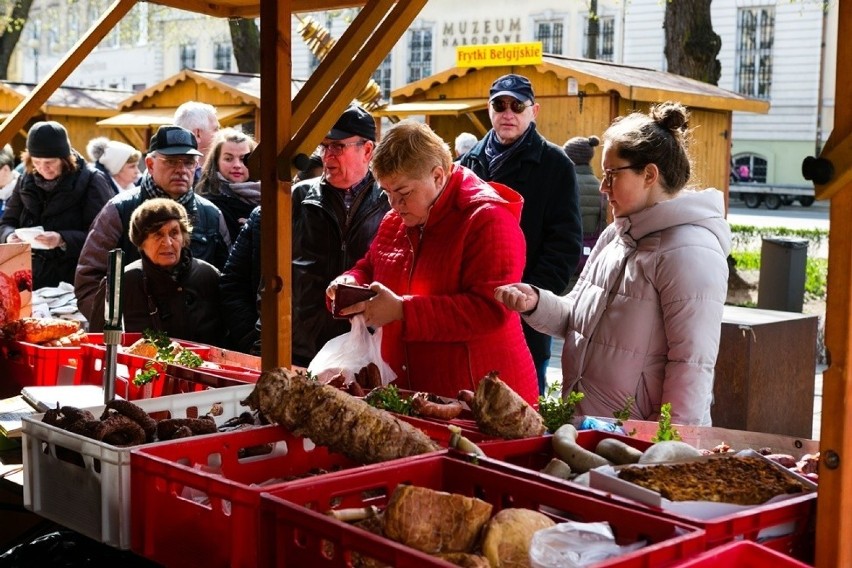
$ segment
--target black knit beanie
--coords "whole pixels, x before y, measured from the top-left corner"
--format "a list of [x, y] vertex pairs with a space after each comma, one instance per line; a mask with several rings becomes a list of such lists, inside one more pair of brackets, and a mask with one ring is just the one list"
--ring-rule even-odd
[[40, 121], [33, 125], [28, 132], [26, 147], [27, 151], [31, 157], [38, 158], [66, 158], [71, 155], [71, 147], [67, 132], [64, 126], [57, 122], [53, 121]]
[[594, 155], [594, 148], [600, 144], [600, 139], [596, 136], [588, 137], [575, 137], [570, 139], [564, 144], [563, 149], [572, 161], [577, 165], [585, 165], [589, 164]]

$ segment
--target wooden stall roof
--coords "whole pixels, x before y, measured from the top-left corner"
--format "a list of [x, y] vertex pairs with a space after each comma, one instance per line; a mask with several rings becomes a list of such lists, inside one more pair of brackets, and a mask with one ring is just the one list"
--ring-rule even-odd
[[[116, 107], [120, 112], [98, 122], [98, 126], [120, 128], [155, 128], [161, 125], [171, 123], [176, 107], [171, 105], [163, 106], [157, 99], [159, 95], [183, 83], [192, 83], [223, 94], [225, 99], [233, 104], [215, 104], [217, 115], [222, 124], [232, 124], [254, 118], [255, 111], [260, 108], [260, 75], [256, 73], [243, 73], [212, 70], [186, 69], [162, 81], [121, 101]], [[291, 79], [291, 100], [305, 83], [306, 79]]]
[[217, 71], [212, 71], [196, 69], [185, 69], [152, 86], [147, 88], [124, 100], [117, 106], [121, 110], [139, 108], [146, 101], [183, 82], [194, 82], [232, 97], [235, 104], [252, 105], [256, 107], [260, 105], [260, 74]]
[[[133, 93], [127, 90], [91, 88], [65, 86], [61, 86], [50, 95], [45, 103], [41, 105], [40, 110], [45, 114], [77, 115], [82, 116], [103, 117], [112, 115], [120, 103]], [[0, 86], [0, 109], [5, 113], [14, 108], [30, 95], [37, 85], [28, 83], [1, 81]]]
[[[102, 127], [125, 128], [155, 128], [165, 124], [172, 124], [174, 116], [175, 108], [167, 107], [163, 108], [146, 108], [126, 111], [97, 122], [98, 126]], [[226, 106], [216, 105], [217, 116], [221, 122], [229, 123], [247, 112], [247, 106]]]
[[[616, 91], [622, 98], [642, 102], [657, 102], [673, 98], [690, 107], [720, 110], [765, 113], [769, 111], [769, 102], [750, 98], [719, 87], [681, 76], [648, 68], [625, 65], [595, 60], [546, 55], [541, 64], [532, 66], [540, 73], [553, 72], [559, 79], [576, 78], [580, 90], [590, 91], [590, 85], [597, 92]], [[403, 107], [396, 112], [397, 108], [408, 99], [425, 93], [434, 86], [448, 82], [456, 78], [485, 69], [481, 67], [465, 68], [455, 67], [396, 89], [391, 95], [395, 103], [380, 110], [383, 115], [413, 114]], [[459, 101], [446, 100], [442, 101], [430, 101], [433, 109], [446, 108]]]

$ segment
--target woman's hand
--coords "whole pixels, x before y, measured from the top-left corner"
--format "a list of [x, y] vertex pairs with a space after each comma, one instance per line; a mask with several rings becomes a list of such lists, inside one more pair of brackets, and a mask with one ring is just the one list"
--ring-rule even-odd
[[500, 302], [513, 311], [524, 313], [533, 311], [537, 306], [539, 299], [538, 291], [533, 287], [524, 283], [517, 283], [500, 286], [495, 289], [495, 299]]
[[358, 284], [356, 280], [351, 276], [347, 275], [341, 275], [333, 280], [329, 285], [326, 290], [326, 295], [330, 301], [333, 301], [335, 297], [338, 284], [356, 285]]
[[377, 293], [373, 298], [353, 305], [341, 311], [341, 316], [351, 316], [359, 313], [363, 314], [366, 325], [375, 329], [391, 322], [403, 319], [403, 299], [381, 283], [375, 282], [368, 287]]
[[6, 243], [21, 243], [25, 242], [15, 233], [13, 232], [8, 235], [8, 236], [6, 240]]

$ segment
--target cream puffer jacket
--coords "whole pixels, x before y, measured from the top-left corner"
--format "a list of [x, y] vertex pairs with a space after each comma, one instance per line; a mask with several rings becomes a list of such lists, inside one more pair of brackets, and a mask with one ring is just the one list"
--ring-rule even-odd
[[726, 299], [728, 270], [726, 259], [731, 249], [730, 227], [724, 217], [724, 194], [714, 189], [700, 191], [683, 190], [676, 196], [628, 217], [617, 218], [601, 236], [573, 290], [564, 298], [542, 290], [537, 308], [524, 318], [535, 330], [566, 339], [562, 356], [563, 394], [575, 390], [586, 394], [577, 411], [586, 415], [610, 417], [624, 407], [629, 396], [635, 398], [630, 417], [657, 421], [662, 403], [671, 402], [673, 423], [709, 425], [715, 365], [718, 352], [723, 308]]

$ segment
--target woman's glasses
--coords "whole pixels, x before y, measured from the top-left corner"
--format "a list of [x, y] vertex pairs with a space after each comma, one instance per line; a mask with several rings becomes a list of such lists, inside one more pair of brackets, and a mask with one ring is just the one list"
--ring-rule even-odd
[[613, 181], [616, 173], [622, 170], [629, 169], [634, 169], [640, 166], [630, 165], [621, 167], [606, 169], [604, 171], [604, 183], [607, 188], [612, 188]]
[[507, 107], [511, 109], [513, 113], [520, 114], [533, 105], [524, 103], [515, 99], [508, 101], [501, 99], [496, 99], [489, 102], [494, 112], [501, 113], [507, 109]]

